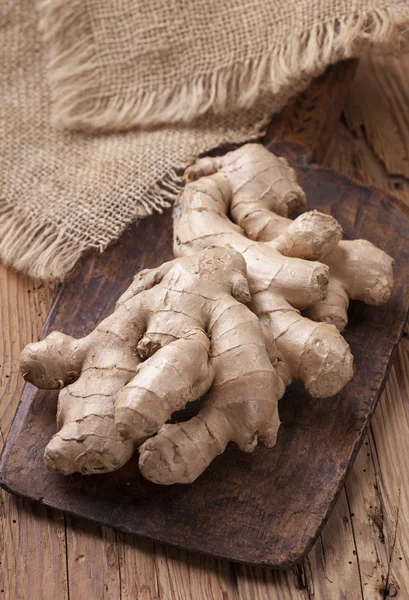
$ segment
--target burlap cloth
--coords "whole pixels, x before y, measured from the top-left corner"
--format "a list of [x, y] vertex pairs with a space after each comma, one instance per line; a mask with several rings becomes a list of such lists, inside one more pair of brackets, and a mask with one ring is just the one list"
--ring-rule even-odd
[[399, 49], [404, 42], [404, 30], [409, 28], [409, 0], [47, 0], [36, 7], [34, 0], [2, 0], [0, 7], [0, 255], [4, 262], [41, 278], [63, 278], [85, 250], [93, 248], [102, 250], [119, 235], [130, 223], [168, 205], [179, 191], [178, 173], [193, 156], [225, 143], [246, 141], [261, 134], [270, 115], [333, 61], [359, 54], [375, 43]]

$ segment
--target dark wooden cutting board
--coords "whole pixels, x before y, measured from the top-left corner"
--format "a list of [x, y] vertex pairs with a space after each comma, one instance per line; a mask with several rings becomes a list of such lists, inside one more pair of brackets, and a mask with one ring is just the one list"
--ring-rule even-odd
[[[407, 316], [409, 300], [409, 210], [399, 201], [364, 187], [316, 164], [324, 152], [341, 110], [355, 64], [345, 63], [330, 70], [274, 120], [265, 141], [270, 148], [288, 157], [296, 167], [300, 182], [307, 194], [308, 207], [331, 213], [342, 224], [347, 238], [365, 237], [394, 256], [396, 280], [392, 299], [380, 309], [352, 302], [346, 336], [355, 357], [355, 376], [340, 394], [330, 400], [311, 399], [299, 385], [293, 384], [280, 402], [281, 426], [276, 447], [270, 450], [260, 446], [251, 454], [242, 453], [232, 443], [194, 484], [163, 487], [144, 480], [139, 474], [136, 456], [117, 473], [95, 476], [60, 476], [47, 470], [42, 459], [44, 448], [55, 431], [56, 393], [38, 390], [27, 384], [2, 459], [1, 484], [8, 491], [119, 529], [193, 550], [252, 564], [281, 567], [300, 561], [310, 549], [325, 522], [345, 479], [380, 395]], [[119, 242], [102, 255], [89, 256], [58, 291], [43, 333], [58, 329], [75, 336], [83, 336], [112, 311], [115, 302], [138, 270], [158, 265], [172, 257], [171, 214], [151, 217], [126, 232]]]

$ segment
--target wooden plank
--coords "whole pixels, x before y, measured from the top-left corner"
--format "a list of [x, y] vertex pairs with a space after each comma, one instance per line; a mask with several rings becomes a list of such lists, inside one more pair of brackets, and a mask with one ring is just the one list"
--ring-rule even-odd
[[191, 597], [193, 589], [198, 598], [206, 598], [206, 600], [238, 600], [237, 587], [234, 575], [234, 568], [226, 561], [217, 560], [211, 557], [188, 552], [169, 546], [155, 544], [156, 555], [155, 560], [158, 585], [161, 599], [177, 600]]
[[155, 544], [149, 540], [140, 539], [130, 534], [126, 534], [117, 532], [121, 588], [121, 600], [158, 600], [163, 597], [162, 590], [163, 584], [159, 585], [156, 563], [156, 551]]
[[345, 175], [392, 194], [409, 203], [409, 124], [407, 107], [409, 102], [409, 81], [406, 75], [409, 68], [409, 55], [404, 55], [400, 58], [386, 57], [370, 54], [362, 60], [345, 105], [343, 122], [339, 122], [335, 129], [332, 141], [324, 163]]
[[353, 529], [347, 495], [344, 489], [340, 495], [331, 517], [308, 557], [311, 575], [313, 594], [314, 600], [328, 600], [334, 598], [346, 598], [350, 600], [362, 600], [362, 593], [360, 575]]
[[[405, 457], [408, 453], [409, 382], [408, 339], [404, 338], [400, 343], [397, 360], [391, 372], [386, 389], [373, 420], [371, 431], [357, 459], [347, 482], [347, 488], [353, 519], [364, 596], [365, 600], [377, 598], [409, 597], [408, 585], [408, 543], [409, 520], [407, 498], [401, 496], [407, 494], [408, 469]], [[345, 107], [345, 121], [349, 128], [339, 122], [326, 163], [345, 174], [398, 196], [409, 205], [409, 122], [407, 116], [409, 101], [409, 84], [406, 74], [409, 67], [409, 56], [387, 58], [371, 54], [362, 61]]]
[[[409, 452], [409, 418], [408, 393], [409, 389], [407, 377], [409, 367], [408, 344], [401, 345], [396, 364], [392, 371], [380, 406], [371, 428], [371, 443], [373, 448], [375, 468], [378, 482], [378, 492], [382, 508], [380, 524], [380, 530], [383, 535], [388, 559], [386, 573], [379, 592], [384, 594], [384, 598], [399, 596], [403, 598], [409, 597], [409, 486], [409, 463], [407, 459]], [[404, 377], [398, 377], [398, 373], [405, 373]]]
[[102, 527], [97, 524], [74, 518], [67, 515], [67, 559], [69, 594], [72, 599], [108, 600], [120, 598], [120, 582], [119, 557], [115, 530], [108, 528]]
[[[0, 599], [5, 600], [18, 600], [52, 598], [56, 600], [65, 600], [68, 596], [65, 550], [65, 526], [63, 514], [42, 505], [15, 498], [0, 490]], [[45, 285], [9, 270], [0, 264], [0, 320], [2, 327], [0, 342], [0, 449], [6, 440], [23, 385], [19, 372], [19, 355], [22, 347], [30, 341], [37, 340], [50, 306], [51, 300], [54, 293], [55, 285]]]
[[346, 483], [346, 488], [351, 509], [350, 518], [353, 523], [358, 558], [362, 584], [363, 596], [364, 600], [371, 600], [379, 595], [388, 572], [388, 554], [383, 531], [384, 509], [379, 492], [379, 485], [374, 468], [372, 451], [370, 443], [367, 439], [358, 455], [350, 475]]
[[409, 178], [409, 123], [408, 110], [409, 84], [407, 75], [409, 64], [408, 56], [396, 57], [386, 57], [375, 53], [366, 57], [362, 63], [345, 107], [345, 117], [350, 131], [358, 138], [364, 138], [368, 145], [384, 166], [388, 175], [399, 175], [407, 179]]
[[118, 532], [118, 545], [120, 549], [121, 595], [122, 600], [152, 600], [157, 598], [163, 600], [176, 600], [192, 598], [193, 592], [197, 598], [209, 600], [237, 600], [237, 587], [234, 575], [234, 567], [225, 561], [220, 561], [201, 555], [187, 552]]
[[0, 520], [0, 594], [1, 600], [41, 600], [49, 598], [57, 600], [64, 600], [68, 598], [65, 545], [65, 534], [64, 515], [58, 511], [52, 510], [42, 505], [19, 499], [15, 499], [3, 493], [3, 508]]
[[237, 579], [238, 592], [240, 600], [312, 600], [312, 593], [310, 576], [306, 573], [304, 564], [297, 565], [283, 570], [262, 569], [244, 565], [236, 564], [235, 568]]

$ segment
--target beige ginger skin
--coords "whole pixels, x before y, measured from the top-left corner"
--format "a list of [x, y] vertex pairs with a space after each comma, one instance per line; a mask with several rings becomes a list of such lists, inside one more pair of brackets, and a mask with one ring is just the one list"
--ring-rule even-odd
[[293, 220], [287, 218], [292, 211], [305, 204], [305, 194], [296, 181], [296, 174], [284, 158], [278, 158], [260, 144], [248, 144], [221, 157], [200, 159], [185, 172], [186, 185], [174, 210], [174, 252], [176, 256], [193, 253], [209, 244], [230, 245], [242, 254], [246, 261], [251, 297], [251, 308], [273, 333], [278, 352], [288, 366], [293, 377], [302, 381], [311, 395], [317, 397], [331, 396], [340, 391], [352, 376], [352, 356], [348, 346], [339, 332], [346, 326], [349, 298], [361, 300], [369, 304], [383, 304], [390, 297], [393, 281], [392, 258], [366, 240], [342, 241], [342, 229], [335, 219], [317, 211], [308, 212]]
[[[27, 346], [20, 359], [24, 379], [44, 389], [60, 389], [57, 416], [58, 431], [45, 449], [46, 466], [60, 473], [101, 473], [121, 468], [139, 445], [139, 465], [143, 476], [159, 484], [191, 483], [232, 440], [243, 450], [252, 451], [260, 438], [269, 447], [275, 444], [279, 422], [277, 402], [293, 377], [301, 380], [311, 395], [324, 398], [339, 392], [353, 375], [353, 356], [340, 331], [346, 326], [349, 297], [378, 305], [388, 300], [392, 286], [392, 258], [365, 240], [342, 241], [342, 229], [335, 219], [313, 210], [291, 221], [287, 215], [305, 203], [305, 196], [287, 162], [257, 144], [248, 144], [221, 157], [200, 159], [185, 172], [186, 184], [174, 210], [174, 250], [177, 258], [155, 269], [140, 272], [117, 304], [116, 310], [91, 333], [80, 341], [55, 331], [40, 342]], [[178, 424], [167, 424], [172, 414], [206, 394], [198, 416]]]
[[[141, 272], [118, 302], [115, 312], [101, 323], [90, 335], [79, 341], [56, 331], [39, 343], [28, 345], [22, 354], [21, 364], [24, 377], [38, 387], [52, 389], [63, 387], [59, 396], [57, 419], [58, 431], [45, 449], [45, 462], [49, 468], [64, 474], [78, 471], [85, 474], [106, 472], [119, 468], [129, 459], [137, 446], [149, 438], [140, 448], [140, 469], [143, 475], [158, 483], [188, 483], [194, 480], [225, 447], [229, 441], [234, 441], [242, 450], [251, 451], [259, 438], [268, 446], [274, 446], [279, 425], [277, 401], [284, 393], [285, 386], [276, 369], [278, 361], [273, 338], [244, 303], [250, 300], [244, 258], [232, 248], [207, 248], [189, 257], [177, 259], [152, 270]], [[212, 388], [198, 415], [185, 423], [165, 425], [173, 413], [184, 408], [187, 403], [204, 395]]]

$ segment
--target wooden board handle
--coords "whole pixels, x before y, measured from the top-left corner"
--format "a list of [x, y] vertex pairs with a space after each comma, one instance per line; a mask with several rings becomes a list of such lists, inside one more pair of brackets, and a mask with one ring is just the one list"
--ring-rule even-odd
[[281, 113], [274, 116], [264, 140], [265, 144], [274, 152], [287, 157], [291, 162], [299, 164], [307, 164], [311, 162], [322, 162], [328, 149], [331, 138], [344, 106], [345, 101], [356, 72], [358, 60], [350, 59], [328, 67], [322, 76], [314, 80], [309, 87], [286, 106]]

